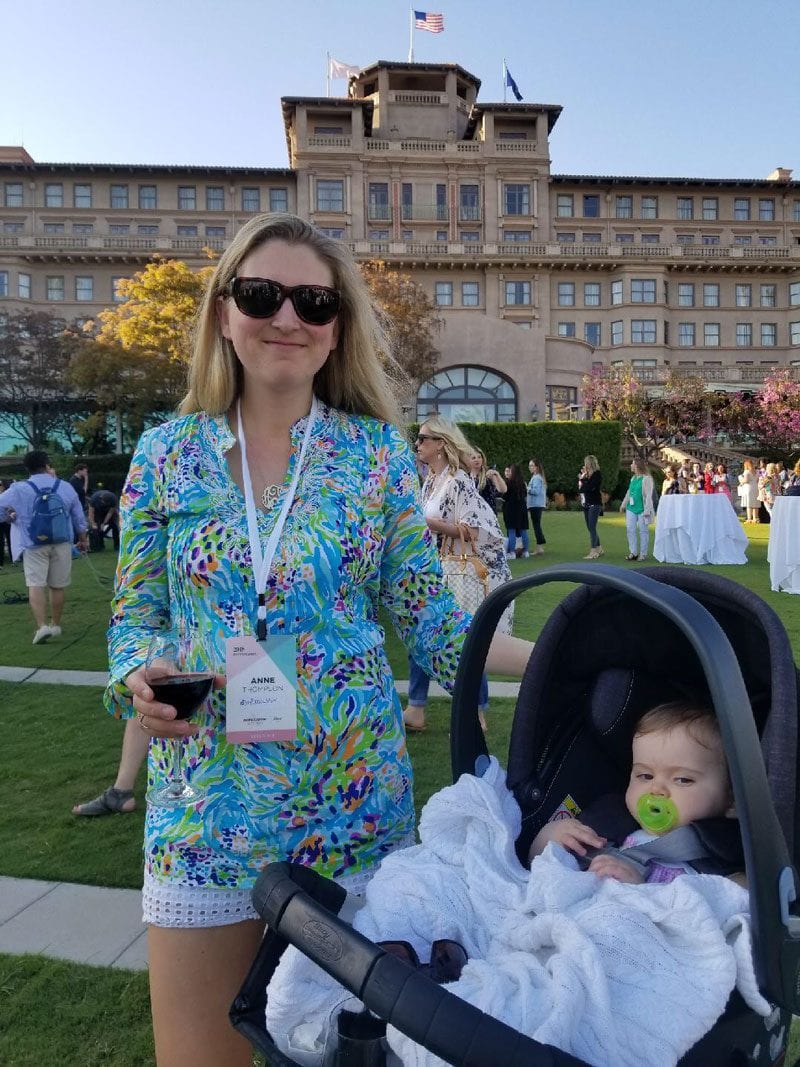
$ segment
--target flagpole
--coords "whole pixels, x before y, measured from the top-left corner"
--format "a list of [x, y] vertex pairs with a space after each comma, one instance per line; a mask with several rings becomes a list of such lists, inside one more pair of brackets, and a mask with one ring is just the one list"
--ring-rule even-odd
[[330, 98], [330, 71], [331, 67], [330, 60], [331, 59], [330, 52], [326, 52], [326, 96]]
[[503, 90], [503, 102], [505, 103], [507, 100], [507, 91], [506, 62], [503, 58], [502, 78]]
[[410, 63], [414, 61], [413, 46], [414, 17], [414, 11], [413, 7], [410, 7], [410, 39], [408, 61]]

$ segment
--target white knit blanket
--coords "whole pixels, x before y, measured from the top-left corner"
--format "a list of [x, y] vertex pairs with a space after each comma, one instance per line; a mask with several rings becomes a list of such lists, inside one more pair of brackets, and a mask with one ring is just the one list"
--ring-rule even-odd
[[[368, 886], [365, 905], [354, 917], [353, 926], [372, 940], [404, 939], [411, 942], [425, 961], [432, 940], [449, 937], [461, 942], [470, 958], [459, 980], [447, 989], [491, 1015], [545, 1043], [552, 1044], [598, 1067], [659, 1067], [672, 1064], [713, 1026], [735, 984], [751, 1008], [766, 1016], [772, 1010], [758, 991], [752, 964], [747, 892], [720, 876], [686, 875], [668, 884], [628, 885], [580, 871], [570, 853], [552, 843], [527, 871], [517, 860], [513, 845], [520, 828], [520, 812], [495, 759], [482, 779], [467, 775], [431, 798], [420, 817], [420, 844], [388, 855]], [[341, 987], [292, 947], [277, 968], [268, 990], [267, 1028], [281, 1048], [302, 1064], [319, 1064], [328, 1025], [345, 996]], [[404, 1065], [439, 1065], [443, 1061], [389, 1026], [388, 1042]]]

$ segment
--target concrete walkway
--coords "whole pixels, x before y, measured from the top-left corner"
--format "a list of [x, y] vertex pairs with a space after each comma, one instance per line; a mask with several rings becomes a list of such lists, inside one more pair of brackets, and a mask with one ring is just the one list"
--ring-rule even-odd
[[[0, 954], [38, 954], [75, 962], [140, 971], [147, 968], [146, 932], [141, 919], [140, 891], [108, 888], [0, 876]], [[55, 670], [28, 667], [0, 666], [0, 680], [18, 683], [42, 683], [68, 685], [104, 686], [108, 680], [105, 672]], [[490, 682], [490, 696], [515, 697], [520, 689], [517, 683]], [[407, 695], [408, 681], [398, 680], [395, 685], [399, 694]], [[444, 690], [432, 682], [430, 696], [447, 696]]]

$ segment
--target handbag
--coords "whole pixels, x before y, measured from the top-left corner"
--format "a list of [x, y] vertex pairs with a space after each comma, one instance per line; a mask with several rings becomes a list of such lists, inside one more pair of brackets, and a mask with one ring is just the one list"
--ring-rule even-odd
[[451, 592], [459, 607], [473, 615], [489, 592], [488, 568], [475, 552], [475, 534], [467, 527], [458, 523], [459, 532], [460, 552], [455, 551], [454, 539], [450, 538], [443, 542], [441, 561], [444, 584]]

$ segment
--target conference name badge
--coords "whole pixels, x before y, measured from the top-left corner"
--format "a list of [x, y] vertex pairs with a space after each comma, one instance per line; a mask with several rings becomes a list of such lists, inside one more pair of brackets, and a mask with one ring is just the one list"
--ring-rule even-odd
[[227, 708], [226, 737], [232, 743], [245, 743], [293, 740], [297, 734], [296, 637], [283, 636], [269, 636], [262, 642], [251, 636], [230, 638], [226, 640]]

